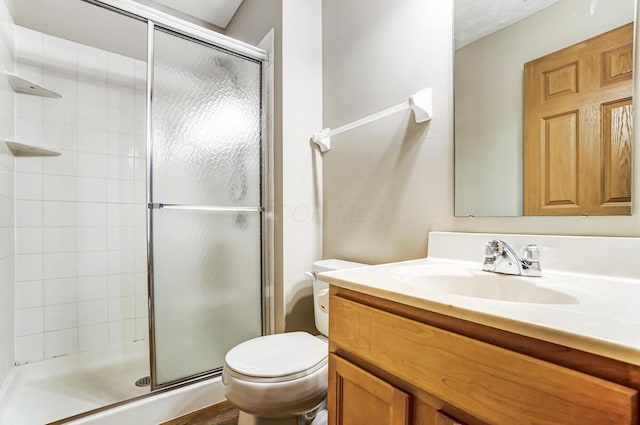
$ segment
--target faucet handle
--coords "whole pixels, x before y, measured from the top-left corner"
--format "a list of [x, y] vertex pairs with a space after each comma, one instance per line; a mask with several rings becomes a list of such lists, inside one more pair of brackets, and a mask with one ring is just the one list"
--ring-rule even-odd
[[539, 262], [540, 260], [540, 251], [539, 247], [535, 244], [529, 244], [524, 247], [523, 257], [522, 260], [529, 262]]
[[498, 256], [496, 252], [492, 242], [485, 243], [484, 261], [482, 269], [485, 271], [489, 271], [491, 272], [495, 271], [495, 263]]
[[542, 275], [541, 269], [540, 258], [540, 250], [538, 246], [534, 244], [529, 244], [524, 247], [522, 262], [522, 275], [529, 276], [534, 276], [538, 277]]
[[487, 255], [493, 256], [498, 255], [502, 255], [504, 251], [504, 247], [505, 243], [503, 241], [496, 239], [494, 239], [486, 244], [485, 253]]
[[496, 262], [499, 256], [501, 256], [504, 252], [504, 242], [496, 239], [485, 244], [485, 255], [483, 266], [483, 271], [495, 271]]
[[495, 260], [497, 256], [501, 255], [503, 252], [503, 244], [498, 240], [493, 240], [486, 243], [485, 246], [485, 261], [491, 261]]

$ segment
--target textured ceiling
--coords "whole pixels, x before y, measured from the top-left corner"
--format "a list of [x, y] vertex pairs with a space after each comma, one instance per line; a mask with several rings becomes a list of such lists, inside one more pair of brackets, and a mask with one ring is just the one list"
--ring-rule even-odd
[[454, 0], [455, 30], [454, 29], [456, 49], [460, 48], [492, 33], [506, 27], [555, 3], [560, 0]]
[[226, 28], [231, 19], [242, 2], [242, 0], [153, 0], [153, 1], [204, 21], [210, 22], [219, 27]]

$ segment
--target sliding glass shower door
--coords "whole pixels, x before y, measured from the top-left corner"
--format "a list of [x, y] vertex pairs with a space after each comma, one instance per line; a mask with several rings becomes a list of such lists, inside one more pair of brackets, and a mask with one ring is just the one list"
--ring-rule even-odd
[[149, 162], [149, 212], [152, 351], [152, 384], [155, 388], [222, 368], [225, 353], [236, 344], [262, 334], [261, 167], [261, 63], [155, 27], [151, 32], [151, 90]]

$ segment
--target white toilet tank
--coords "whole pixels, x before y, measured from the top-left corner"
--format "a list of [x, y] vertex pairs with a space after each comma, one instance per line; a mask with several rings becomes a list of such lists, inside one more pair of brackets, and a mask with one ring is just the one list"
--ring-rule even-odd
[[[329, 284], [323, 281], [314, 278], [313, 283], [313, 291], [314, 307], [315, 323], [316, 327], [321, 334], [328, 336], [329, 331], [328, 324], [328, 292]], [[367, 266], [367, 264], [353, 262], [336, 259], [328, 259], [324, 260], [314, 261], [312, 269], [314, 277], [317, 273], [361, 267]]]

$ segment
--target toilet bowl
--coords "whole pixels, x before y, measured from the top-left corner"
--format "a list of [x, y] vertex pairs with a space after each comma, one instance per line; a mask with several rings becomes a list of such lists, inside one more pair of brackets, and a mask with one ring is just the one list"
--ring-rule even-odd
[[[226, 354], [222, 377], [225, 395], [229, 401], [240, 410], [238, 425], [298, 425], [301, 415], [310, 420], [323, 403], [327, 393], [328, 365], [328, 347], [326, 339], [328, 335], [328, 313], [326, 304], [328, 284], [315, 278], [313, 283], [314, 312], [316, 326], [322, 335], [315, 336], [305, 332], [292, 332], [263, 336], [246, 341], [234, 347]], [[322, 260], [313, 263], [313, 276], [319, 272], [366, 266], [364, 264], [338, 260]]]

